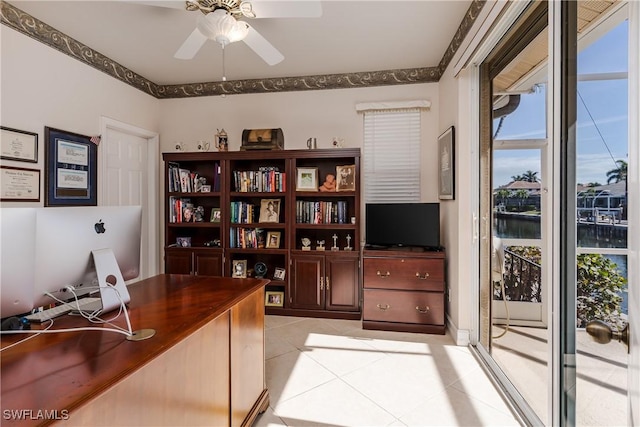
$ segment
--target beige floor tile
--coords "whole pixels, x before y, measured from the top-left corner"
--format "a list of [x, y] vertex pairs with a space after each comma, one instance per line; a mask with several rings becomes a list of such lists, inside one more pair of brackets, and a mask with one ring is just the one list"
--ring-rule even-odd
[[339, 379], [336, 379], [288, 400], [278, 405], [274, 412], [279, 417], [288, 425], [295, 426], [386, 426], [397, 420], [387, 412]]
[[265, 359], [267, 360], [287, 353], [293, 351], [297, 351], [297, 348], [290, 343], [285, 340], [266, 332], [265, 347]]
[[386, 357], [385, 354], [380, 352], [361, 340], [348, 336], [320, 334], [313, 333], [308, 336], [304, 346], [300, 350], [306, 355], [310, 357], [335, 374], [339, 376], [343, 375], [363, 367], [380, 359]]
[[312, 359], [298, 351], [294, 351], [267, 360], [265, 365], [267, 386], [270, 392], [271, 404], [275, 409], [281, 403], [292, 397], [293, 397], [336, 378], [336, 376], [325, 368]]
[[288, 316], [277, 316], [269, 315], [265, 317], [265, 328], [266, 330], [302, 321], [307, 318]]
[[451, 387], [468, 395], [506, 414], [511, 414], [509, 407], [499, 393], [487, 375], [481, 367], [478, 367], [462, 377], [451, 385]]
[[269, 407], [266, 411], [257, 418], [254, 424], [254, 427], [280, 427], [287, 426], [283, 420], [274, 414], [273, 408]]
[[507, 415], [484, 403], [451, 387], [432, 398], [423, 402], [406, 415], [399, 419], [408, 426], [491, 426], [495, 427], [502, 426], [515, 426], [519, 425], [512, 416]]
[[400, 417], [415, 407], [422, 401], [442, 391], [445, 387], [437, 372], [436, 365], [429, 355], [393, 354], [342, 377], [346, 382], [395, 416]]

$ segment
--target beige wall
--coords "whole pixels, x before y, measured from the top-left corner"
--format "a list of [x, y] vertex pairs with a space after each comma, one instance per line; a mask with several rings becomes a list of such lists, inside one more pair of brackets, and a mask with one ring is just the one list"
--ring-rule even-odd
[[[159, 120], [159, 102], [146, 94], [74, 59], [0, 24], [1, 47], [0, 82], [0, 122], [3, 126], [38, 133], [38, 164], [2, 160], [2, 165], [40, 169], [44, 169], [44, 127], [48, 126], [85, 135], [98, 135], [100, 116], [105, 116], [151, 130], [157, 129]], [[34, 206], [39, 204], [9, 202], [2, 206]], [[44, 176], [41, 172], [41, 206], [44, 202]]]
[[358, 102], [426, 99], [432, 102], [432, 109], [422, 113], [422, 134], [423, 138], [422, 161], [422, 199], [428, 201], [437, 200], [437, 158], [433, 155], [438, 133], [438, 83], [397, 86], [300, 92], [236, 95], [231, 96], [162, 100], [160, 114], [161, 151], [175, 151], [176, 143], [183, 142], [187, 151], [195, 151], [199, 140], [213, 141], [217, 129], [224, 128], [229, 135], [230, 150], [235, 151], [240, 149], [242, 129], [283, 128], [286, 149], [305, 149], [307, 139], [311, 137], [317, 138], [317, 148], [330, 148], [333, 137], [343, 138], [345, 147], [362, 147], [362, 115], [356, 112], [355, 106]]

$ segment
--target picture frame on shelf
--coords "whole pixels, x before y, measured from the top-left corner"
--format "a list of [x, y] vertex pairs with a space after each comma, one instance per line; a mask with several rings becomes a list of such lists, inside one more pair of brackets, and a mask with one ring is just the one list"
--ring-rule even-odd
[[90, 137], [45, 126], [45, 206], [97, 206], [97, 146]]
[[211, 192], [211, 185], [205, 184], [207, 185], [202, 185], [200, 188], [200, 192], [206, 193]]
[[176, 243], [178, 247], [191, 247], [191, 237], [177, 237], [176, 239]]
[[188, 203], [183, 206], [182, 211], [182, 222], [187, 223], [191, 222], [195, 222], [195, 209], [193, 205], [194, 204]]
[[281, 232], [277, 231], [270, 231], [267, 233], [266, 248], [271, 249], [276, 249], [280, 248], [280, 246]]
[[221, 221], [221, 209], [219, 208], [212, 208], [211, 211], [210, 218], [210, 222], [215, 223], [220, 223]]
[[282, 307], [284, 306], [284, 291], [265, 291], [265, 306]]
[[336, 190], [337, 192], [346, 191], [356, 191], [356, 179], [355, 175], [356, 171], [355, 165], [343, 165], [341, 166], [336, 166], [336, 178], [337, 176]]
[[34, 163], [38, 163], [38, 134], [31, 132], [0, 126], [0, 135], [1, 145], [0, 158], [8, 160]]
[[285, 269], [280, 267], [276, 267], [274, 271], [273, 277], [273, 281], [274, 280], [284, 281], [286, 276], [286, 271]]
[[296, 191], [318, 191], [318, 168], [312, 167], [297, 167], [296, 170]]
[[454, 200], [455, 196], [455, 136], [454, 127], [452, 126], [438, 137], [439, 180], [439, 199], [444, 200]]
[[232, 278], [246, 278], [247, 276], [247, 260], [233, 260], [232, 265]]
[[259, 221], [261, 223], [279, 223], [280, 203], [280, 199], [262, 199], [261, 202]]
[[29, 202], [40, 202], [40, 170], [34, 169], [20, 168], [5, 166], [1, 166], [0, 171], [1, 194], [0, 199], [4, 201]]

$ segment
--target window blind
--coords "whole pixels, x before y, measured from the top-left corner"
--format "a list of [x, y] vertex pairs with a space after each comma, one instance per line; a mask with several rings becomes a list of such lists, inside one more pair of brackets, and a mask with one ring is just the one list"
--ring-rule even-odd
[[363, 173], [365, 188], [364, 195], [366, 203], [420, 202], [420, 109], [413, 109], [374, 111], [364, 111]]

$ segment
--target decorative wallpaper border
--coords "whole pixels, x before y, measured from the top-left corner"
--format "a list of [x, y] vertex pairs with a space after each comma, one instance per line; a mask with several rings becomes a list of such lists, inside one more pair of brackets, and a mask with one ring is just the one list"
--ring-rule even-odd
[[323, 75], [228, 81], [220, 82], [189, 83], [173, 85], [158, 85], [74, 39], [6, 2], [0, 0], [0, 17], [3, 24], [140, 90], [158, 99], [182, 98], [221, 95], [338, 89], [426, 83], [438, 81], [476, 19], [486, 0], [473, 0], [443, 57], [437, 67], [402, 69]]

